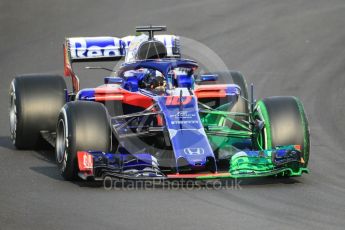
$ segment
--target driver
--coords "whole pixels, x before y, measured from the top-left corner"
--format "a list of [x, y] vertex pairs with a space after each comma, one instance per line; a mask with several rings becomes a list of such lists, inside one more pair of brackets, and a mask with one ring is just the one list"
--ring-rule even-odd
[[163, 78], [162, 74], [151, 73], [151, 70], [149, 73], [145, 74], [145, 75], [140, 82], [140, 87], [148, 90], [153, 91], [156, 93], [160, 93], [165, 91], [166, 82], [164, 76]]

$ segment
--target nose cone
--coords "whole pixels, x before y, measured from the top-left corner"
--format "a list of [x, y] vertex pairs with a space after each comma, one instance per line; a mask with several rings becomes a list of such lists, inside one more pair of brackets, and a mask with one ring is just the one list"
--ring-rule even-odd
[[[176, 161], [177, 168], [186, 166], [189, 168], [204, 168], [207, 164], [207, 159], [210, 158], [215, 162], [215, 157], [207, 137], [199, 116], [196, 97], [192, 96], [181, 97], [176, 96], [172, 97], [160, 97], [158, 100], [159, 105], [164, 114], [165, 121], [169, 134]], [[172, 103], [173, 98], [177, 98], [180, 103]]]
[[181, 157], [178, 158], [176, 162], [176, 167], [179, 172], [188, 171], [205, 171], [205, 170], [213, 172], [217, 171], [217, 168], [216, 163], [214, 157], [206, 156], [208, 157], [202, 156], [196, 157], [190, 158], [192, 157], [186, 158], [181, 156]]

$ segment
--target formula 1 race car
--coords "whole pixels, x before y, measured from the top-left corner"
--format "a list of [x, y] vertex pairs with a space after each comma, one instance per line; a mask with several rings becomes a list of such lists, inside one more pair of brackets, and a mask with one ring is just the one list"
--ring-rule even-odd
[[[299, 99], [290, 96], [270, 97], [255, 102], [252, 85], [248, 94], [247, 84], [241, 73], [234, 71], [201, 74], [197, 74], [198, 62], [180, 57], [180, 37], [172, 35], [158, 35], [153, 33], [166, 30], [165, 26], [143, 26], [135, 28], [141, 35], [121, 38], [111, 37], [88, 37], [66, 38], [64, 45], [64, 75], [71, 78], [73, 90], [69, 92], [62, 76], [33, 74], [15, 77], [10, 86], [10, 125], [13, 144], [19, 149], [40, 149], [49, 144], [55, 147], [57, 163], [63, 177], [67, 180], [85, 179], [94, 180], [110, 177], [126, 179], [196, 179], [235, 178], [273, 176], [298, 176], [308, 172], [307, 166], [309, 157], [309, 129], [303, 106]], [[104, 84], [95, 88], [80, 89], [79, 79], [72, 68], [74, 62], [115, 61], [121, 60], [125, 61], [110, 75], [104, 78]], [[103, 67], [87, 67], [91, 69], [107, 69]]]

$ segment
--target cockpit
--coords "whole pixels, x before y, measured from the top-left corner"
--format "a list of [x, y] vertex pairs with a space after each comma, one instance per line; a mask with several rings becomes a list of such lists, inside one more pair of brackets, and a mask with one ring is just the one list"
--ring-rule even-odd
[[142, 68], [134, 70], [130, 70], [123, 72], [124, 83], [123, 87], [130, 91], [136, 91], [143, 90], [148, 91], [156, 95], [162, 95], [166, 94], [166, 89], [183, 88], [187, 88], [192, 89], [194, 86], [194, 74], [192, 68], [185, 68], [177, 67], [169, 70], [166, 75], [159, 71], [155, 69], [149, 68]]

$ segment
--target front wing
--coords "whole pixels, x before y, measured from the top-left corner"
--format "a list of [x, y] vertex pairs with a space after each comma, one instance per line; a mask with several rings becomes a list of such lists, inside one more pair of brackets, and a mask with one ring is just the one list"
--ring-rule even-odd
[[190, 174], [178, 173], [165, 173], [160, 170], [157, 159], [147, 153], [138, 153], [134, 154], [122, 153], [107, 153], [95, 151], [78, 151], [78, 158], [79, 176], [84, 179], [103, 179], [107, 177], [125, 179], [144, 180], [189, 179], [209, 180], [210, 179], [241, 178], [262, 177], [277, 175], [292, 176], [301, 176], [302, 173], [308, 173], [308, 169], [303, 167], [304, 163], [299, 150], [300, 146], [289, 145], [276, 148], [271, 150], [257, 151], [239, 151], [230, 158], [229, 163], [229, 167], [226, 171], [222, 171], [211, 173], [194, 173]]

